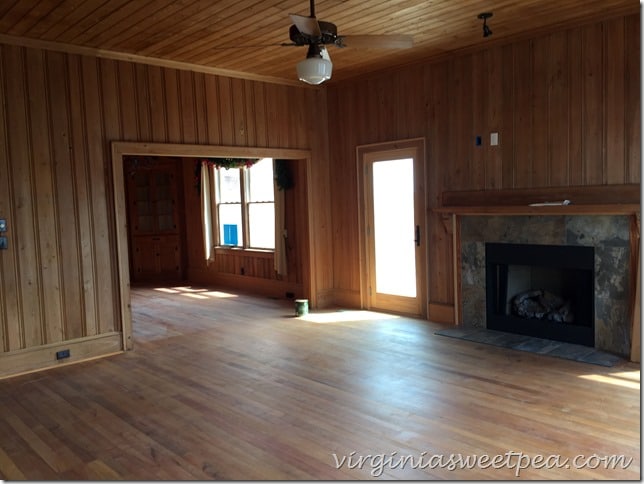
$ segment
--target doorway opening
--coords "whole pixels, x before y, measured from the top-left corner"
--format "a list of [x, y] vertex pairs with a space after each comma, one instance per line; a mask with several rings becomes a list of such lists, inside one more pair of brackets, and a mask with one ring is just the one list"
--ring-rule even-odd
[[[312, 220], [307, 214], [312, 204], [311, 191], [304, 188], [311, 185], [310, 152], [305, 150], [199, 145], [188, 145], [122, 142], [112, 142], [112, 173], [116, 228], [117, 261], [119, 292], [120, 299], [119, 303], [122, 326], [123, 349], [130, 351], [133, 347], [130, 284], [131, 279], [130, 268], [131, 257], [128, 238], [128, 203], [126, 192], [125, 164], [129, 156], [168, 158], [179, 158], [191, 160], [202, 158], [246, 158], [253, 157], [291, 160], [304, 168], [302, 198], [298, 203], [306, 208], [299, 235], [302, 241], [301, 262], [301, 289], [313, 307], [317, 303], [316, 298], [317, 293], [312, 271], [314, 265], [313, 254]], [[190, 267], [184, 269], [188, 281], [190, 278]], [[184, 177], [188, 186], [195, 186], [189, 184], [190, 180]]]

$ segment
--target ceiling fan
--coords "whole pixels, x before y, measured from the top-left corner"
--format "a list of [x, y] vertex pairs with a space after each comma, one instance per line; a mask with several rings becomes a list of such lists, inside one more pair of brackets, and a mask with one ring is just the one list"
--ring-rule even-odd
[[309, 17], [296, 14], [289, 14], [293, 23], [289, 30], [289, 37], [292, 43], [281, 44], [287, 46], [308, 46], [306, 59], [297, 64], [297, 71], [299, 79], [304, 82], [317, 85], [331, 78], [332, 64], [326, 46], [331, 44], [341, 48], [348, 47], [373, 48], [409, 48], [413, 46], [413, 38], [408, 35], [352, 35], [348, 36], [338, 35], [336, 25], [330, 22], [318, 20], [315, 15], [315, 7], [314, 0], [310, 0], [310, 13]]

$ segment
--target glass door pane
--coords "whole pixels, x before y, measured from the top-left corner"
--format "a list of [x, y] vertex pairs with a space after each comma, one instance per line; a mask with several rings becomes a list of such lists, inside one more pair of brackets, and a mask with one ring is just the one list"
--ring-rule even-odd
[[414, 185], [413, 181], [414, 171], [413, 158], [373, 162], [373, 188], [375, 263], [376, 293], [410, 297], [416, 297], [416, 278], [414, 206]]

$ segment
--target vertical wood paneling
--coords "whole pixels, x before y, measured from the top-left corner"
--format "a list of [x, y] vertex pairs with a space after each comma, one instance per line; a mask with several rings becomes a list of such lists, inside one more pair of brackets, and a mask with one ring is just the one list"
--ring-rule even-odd
[[135, 84], [135, 96], [138, 118], [138, 140], [151, 140], [151, 135], [150, 96], [147, 71], [149, 67], [141, 64], [134, 64]]
[[182, 131], [182, 137], [181, 141], [184, 143], [197, 144], [196, 111], [194, 85], [194, 73], [190, 71], [179, 71], [179, 83], [180, 99], [179, 104], [180, 108]]
[[221, 144], [221, 129], [219, 111], [219, 103], [218, 82], [216, 76], [205, 76], [205, 102], [207, 126], [207, 139], [209, 144]]
[[[438, 207], [441, 188], [446, 185], [449, 172], [450, 156], [450, 145], [439, 141], [449, 138], [450, 126], [445, 120], [449, 118], [451, 107], [451, 100], [448, 95], [448, 85], [449, 73], [446, 62], [439, 65], [427, 67], [425, 88], [429, 93], [430, 117], [428, 123], [428, 131], [433, 135], [426, 141], [429, 148], [426, 170], [428, 180], [426, 190], [430, 207]], [[429, 234], [428, 263], [429, 267], [428, 276], [429, 286], [434, 289], [430, 291], [433, 302], [449, 303], [453, 297], [453, 291], [450, 285], [442, 282], [451, 280], [452, 275], [451, 250], [451, 234], [446, 225], [444, 218], [436, 214], [430, 214], [427, 226]], [[448, 249], [447, 255], [443, 249]]]
[[206, 109], [205, 90], [205, 74], [195, 73], [194, 78], [195, 113], [196, 125], [196, 144], [208, 144]]
[[[487, 83], [487, 90], [483, 93], [489, 101], [488, 104], [486, 124], [490, 132], [504, 133], [504, 138], [507, 134], [503, 122], [503, 111], [508, 94], [503, 90], [503, 73], [506, 68], [503, 62], [503, 50], [500, 48], [494, 48], [484, 53], [488, 70], [489, 79]], [[498, 189], [503, 187], [503, 160], [502, 151], [500, 146], [490, 146], [487, 142], [484, 144], [486, 152], [485, 189]], [[501, 146], [505, 146], [505, 139], [502, 139]]]
[[37, 260], [37, 242], [35, 197], [32, 176], [32, 164], [31, 141], [29, 136], [28, 97], [25, 67], [25, 50], [8, 46], [4, 49], [7, 60], [6, 81], [7, 124], [10, 135], [9, 140], [11, 167], [11, 179], [13, 187], [14, 209], [13, 231], [21, 237], [15, 239], [16, 245], [14, 249], [17, 253], [17, 282], [21, 325], [16, 329], [19, 346], [10, 348], [15, 350], [42, 344], [43, 338], [41, 323], [42, 312], [39, 275]]
[[[472, 101], [472, 130], [469, 136], [464, 135], [465, 144], [471, 147], [471, 153], [470, 182], [471, 186], [485, 186], [486, 174], [486, 151], [485, 147], [489, 145], [489, 135], [486, 122], [488, 107], [490, 100], [487, 95], [487, 91], [488, 77], [486, 72], [487, 62], [487, 56], [484, 55], [472, 56], [472, 74], [470, 78], [471, 83]], [[475, 136], [481, 136], [481, 145], [478, 147], [475, 143]]]
[[626, 171], [625, 176], [627, 183], [641, 183], [641, 172], [642, 168], [641, 149], [642, 142], [641, 137], [642, 133], [641, 122], [641, 69], [640, 65], [641, 57], [641, 28], [639, 16], [625, 17], [625, 40], [624, 44], [625, 54], [625, 144]]
[[[95, 58], [4, 46], [0, 47], [0, 149], [5, 154], [0, 165], [0, 188], [6, 196], [0, 200], [0, 216], [8, 218], [10, 250], [0, 253], [1, 280], [0, 297], [0, 351], [13, 351], [120, 330], [117, 278], [115, 220], [110, 143], [114, 140], [165, 141], [180, 143], [207, 143], [299, 147], [321, 150], [326, 142], [325, 100], [311, 90], [288, 87], [270, 87], [267, 101], [266, 86], [256, 81], [243, 81]], [[302, 285], [309, 255], [318, 258], [325, 269], [321, 282], [331, 286], [330, 244], [320, 243], [315, 254], [308, 254], [308, 234], [306, 172], [302, 165], [297, 165], [298, 191], [294, 192], [289, 225], [294, 244], [288, 283]], [[255, 277], [276, 281], [271, 259], [245, 256], [219, 262], [237, 275], [241, 266]], [[184, 164], [187, 212], [195, 213], [194, 162], [187, 158]], [[189, 258], [197, 261], [199, 221], [191, 229], [189, 249], [197, 250]], [[328, 228], [328, 208], [321, 209], [316, 217]], [[315, 130], [323, 142], [312, 142], [314, 119], [323, 121]], [[323, 179], [324, 169], [316, 165], [314, 179]], [[318, 165], [325, 155], [315, 154]]]
[[153, 142], [165, 142], [167, 139], [167, 119], [165, 105], [165, 95], [163, 77], [163, 72], [161, 68], [156, 66], [148, 66], [148, 82], [150, 94], [150, 111], [152, 135]]
[[[9, 351], [20, 348], [21, 342], [22, 315], [21, 313], [17, 262], [16, 237], [12, 235], [16, 233], [15, 227], [9, 225], [5, 234], [13, 250], [5, 251], [0, 256], [0, 327], [2, 351]], [[14, 193], [10, 159], [10, 141], [8, 128], [7, 103], [0, 103], [0, 191], [5, 195], [0, 198], [0, 213], [10, 221], [16, 221], [13, 201]], [[0, 99], [7, 99], [6, 79], [7, 65], [10, 73], [16, 67], [6, 60], [6, 48], [0, 45]]]
[[514, 50], [514, 45], [509, 45], [502, 48], [503, 69], [502, 74], [501, 81], [504, 98], [502, 108], [503, 126], [504, 130], [500, 134], [500, 146], [498, 150], [502, 157], [501, 163], [502, 167], [502, 188], [511, 188], [515, 187], [516, 181], [516, 174], [514, 169], [515, 151], [515, 135], [516, 129], [514, 116], [515, 112], [514, 101], [516, 97], [516, 80], [514, 74], [516, 70]]
[[183, 140], [181, 127], [180, 104], [178, 81], [178, 72], [173, 70], [164, 70], [165, 90], [166, 111], [167, 129], [167, 140], [171, 143], [179, 143]]
[[47, 309], [42, 311], [41, 321], [43, 341], [41, 343], [48, 343], [61, 341], [63, 337], [63, 326], [61, 312], [60, 269], [58, 262], [58, 226], [54, 207], [56, 203], [53, 186], [53, 181], [50, 133], [48, 121], [47, 102], [48, 95], [45, 81], [46, 75], [44, 52], [29, 50], [26, 54], [26, 65], [30, 127], [33, 165], [31, 174], [35, 198], [35, 218], [37, 237], [36, 261], [39, 266], [39, 276], [40, 306]]
[[305, 90], [299, 90], [294, 93], [294, 103], [290, 109], [292, 113], [292, 119], [287, 124], [290, 130], [290, 135], [291, 145], [301, 148], [307, 148], [307, 141], [310, 135], [315, 136], [315, 131], [309, 134], [309, 127], [307, 122], [309, 106], [307, 100], [309, 93]]
[[515, 186], [520, 188], [533, 186], [532, 182], [533, 170], [533, 134], [534, 130], [533, 121], [533, 42], [529, 41], [514, 45], [514, 74], [515, 78], [514, 85], [514, 119], [515, 131], [513, 140], [514, 145], [513, 164]]
[[[359, 130], [354, 117], [348, 116], [333, 116], [333, 123], [336, 130], [331, 142], [337, 146], [342, 146], [342, 151], [332, 150], [331, 156], [335, 169], [331, 170], [330, 177], [330, 182], [334, 187], [334, 206], [352, 207], [358, 204], [357, 192], [349, 187], [357, 187], [357, 177], [363, 175], [356, 172], [355, 139]], [[359, 214], [348, 211], [337, 211], [333, 212], [333, 223], [332, 238], [334, 246], [346, 248], [359, 256], [359, 249], [358, 245], [359, 235], [357, 230]], [[360, 282], [359, 271], [359, 264], [347, 264], [345, 265], [335, 265], [333, 273], [334, 287], [339, 289], [359, 287]], [[340, 112], [344, 109], [350, 112], [357, 112], [357, 100], [361, 98], [355, 91], [355, 86], [349, 84], [340, 96], [330, 98], [328, 106], [329, 112]]]
[[471, 169], [472, 135], [472, 120], [471, 67], [471, 57], [467, 56], [449, 61], [449, 71], [450, 81], [448, 89], [448, 97], [450, 101], [449, 119], [450, 135], [453, 145], [449, 162], [455, 169], [449, 171], [447, 183], [460, 189], [467, 189], [473, 186]]
[[231, 79], [232, 101], [232, 108], [234, 143], [235, 146], [248, 146], [248, 138], [246, 128], [248, 121], [246, 115], [245, 104], [246, 104], [244, 83], [245, 81], [241, 79]]
[[81, 62], [83, 81], [83, 90], [87, 143], [88, 169], [91, 203], [91, 217], [94, 239], [94, 262], [93, 273], [95, 278], [97, 313], [97, 319], [87, 322], [87, 335], [95, 335], [114, 327], [116, 316], [115, 312], [114, 275], [112, 264], [109, 218], [112, 211], [108, 203], [109, 198], [106, 192], [106, 162], [105, 158], [106, 150], [104, 139], [104, 121], [101, 105], [101, 90], [98, 63], [97, 59], [82, 57]]
[[532, 54], [532, 76], [533, 88], [531, 98], [532, 105], [529, 110], [532, 114], [532, 133], [531, 145], [532, 167], [529, 186], [548, 186], [550, 182], [549, 161], [549, 130], [551, 118], [549, 96], [551, 81], [548, 70], [550, 55], [548, 42], [537, 42], [533, 45]]
[[583, 80], [581, 87], [583, 95], [582, 105], [583, 141], [584, 184], [593, 185], [604, 184], [606, 176], [604, 172], [605, 134], [603, 130], [605, 112], [604, 108], [605, 104], [603, 93], [604, 83], [603, 79], [604, 73], [603, 67], [604, 53], [603, 31], [601, 23], [583, 28], [582, 31], [582, 40], [583, 44], [582, 57]]
[[90, 179], [88, 173], [86, 128], [84, 111], [83, 82], [81, 58], [76, 56], [71, 56], [68, 61], [70, 100], [75, 100], [69, 104], [71, 127], [71, 134], [72, 162], [76, 183], [77, 197], [75, 209], [75, 215], [78, 221], [78, 229], [76, 235], [79, 242], [80, 250], [79, 254], [81, 269], [83, 311], [82, 325], [69, 327], [69, 338], [79, 338], [87, 335], [90, 322], [98, 320], [98, 310], [95, 294], [97, 290], [94, 268], [95, 267], [91, 203]]
[[218, 85], [218, 95], [219, 101], [218, 105], [219, 111], [219, 123], [221, 131], [221, 143], [225, 145], [234, 145], [234, 121], [232, 105], [231, 80], [230, 78], [221, 77], [217, 79]]
[[265, 100], [266, 106], [268, 141], [268, 147], [276, 147], [290, 146], [288, 123], [290, 123], [290, 119], [286, 117], [289, 110], [284, 108], [288, 105], [287, 87], [276, 85], [266, 85], [266, 96]]
[[[102, 95], [101, 101], [104, 123], [104, 134], [108, 140], [117, 140], [122, 138], [121, 119], [119, 94], [118, 79], [118, 64], [114, 61], [102, 59], [99, 62]], [[124, 118], [129, 118], [129, 116], [124, 116]]]
[[122, 131], [122, 135], [125, 140], [134, 140], [139, 139], [139, 134], [136, 103], [133, 98], [136, 92], [134, 74], [134, 69], [133, 65], [129, 63], [119, 62], [117, 66], [118, 70], [118, 80], [119, 98], [127, 101], [120, 104], [120, 111]]
[[583, 142], [584, 136], [582, 90], [583, 74], [582, 66], [583, 62], [582, 56], [583, 48], [581, 29], [576, 29], [568, 32], [567, 64], [569, 71], [569, 87], [568, 91], [569, 105], [569, 113], [570, 123], [568, 127], [569, 139], [568, 154], [569, 164], [568, 181], [571, 186], [578, 186], [584, 184], [584, 173]]
[[68, 72], [66, 68], [66, 56], [58, 53], [47, 52], [47, 81], [50, 87], [48, 99], [49, 103], [49, 117], [54, 173], [54, 181], [56, 197], [56, 217], [59, 222], [57, 236], [60, 254], [61, 288], [62, 307], [60, 312], [63, 323], [62, 340], [71, 339], [81, 336], [84, 319], [82, 291], [82, 275], [79, 257], [81, 251], [78, 238], [79, 223], [77, 209], [77, 183], [71, 158], [72, 152], [70, 148], [72, 144], [68, 107], [70, 102]]
[[268, 147], [268, 138], [267, 125], [268, 125], [266, 112], [265, 91], [265, 84], [261, 83], [253, 83], [253, 94], [255, 117], [256, 120], [255, 127], [257, 146], [264, 147]]
[[[356, 145], [404, 137], [409, 119], [422, 119], [417, 136], [425, 136], [427, 144], [427, 185], [429, 206], [433, 207], [444, 190], [483, 190], [633, 183], [640, 182], [640, 75], [639, 16], [633, 15], [543, 35], [426, 65], [427, 83], [411, 90], [418, 77], [417, 67], [410, 67], [391, 73], [329, 86], [330, 147], [334, 254], [334, 275], [337, 287], [358, 292], [361, 283], [353, 277], [360, 260], [357, 240], [348, 240], [349, 226], [359, 215], [346, 194], [355, 192], [355, 176], [349, 173]], [[449, 305], [453, 300], [453, 279], [450, 229], [440, 217], [429, 212], [427, 224], [431, 243], [429, 254], [429, 301]], [[489, 146], [489, 132], [499, 132], [500, 146]], [[482, 136], [483, 150], [474, 146], [475, 135]], [[396, 105], [407, 104], [407, 109], [391, 109], [392, 102]]]
[[254, 93], [255, 93], [254, 88], [255, 82], [247, 80], [243, 81], [243, 92], [245, 101], [244, 106], [246, 123], [245, 124], [245, 130], [247, 146], [265, 146], [258, 144], [256, 130], [257, 132], [257, 120], [255, 116], [255, 108], [257, 104], [255, 100]]
[[604, 47], [605, 57], [604, 97], [605, 107], [605, 139], [606, 153], [604, 160], [605, 179], [608, 184], [620, 183], [624, 180], [626, 164], [625, 153], [625, 77], [624, 73], [625, 51], [625, 32], [623, 19], [610, 22], [605, 25]]
[[547, 126], [547, 134], [546, 143], [548, 155], [546, 170], [549, 176], [548, 186], [565, 186], [568, 182], [569, 165], [568, 148], [570, 142], [568, 128], [570, 124], [569, 116], [570, 106], [569, 101], [568, 66], [566, 62], [567, 42], [566, 32], [554, 34], [547, 40], [545, 61], [547, 73], [548, 87], [548, 116], [545, 121]]

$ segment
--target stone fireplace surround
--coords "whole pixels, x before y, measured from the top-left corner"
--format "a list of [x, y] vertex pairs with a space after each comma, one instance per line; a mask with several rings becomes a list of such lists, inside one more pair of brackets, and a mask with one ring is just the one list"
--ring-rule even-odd
[[525, 244], [570, 245], [591, 246], [595, 248], [595, 348], [628, 358], [631, 347], [631, 309], [632, 292], [630, 224], [630, 216], [626, 215], [460, 215], [460, 281], [461, 323], [463, 327], [486, 328], [485, 257], [485, 242]]

